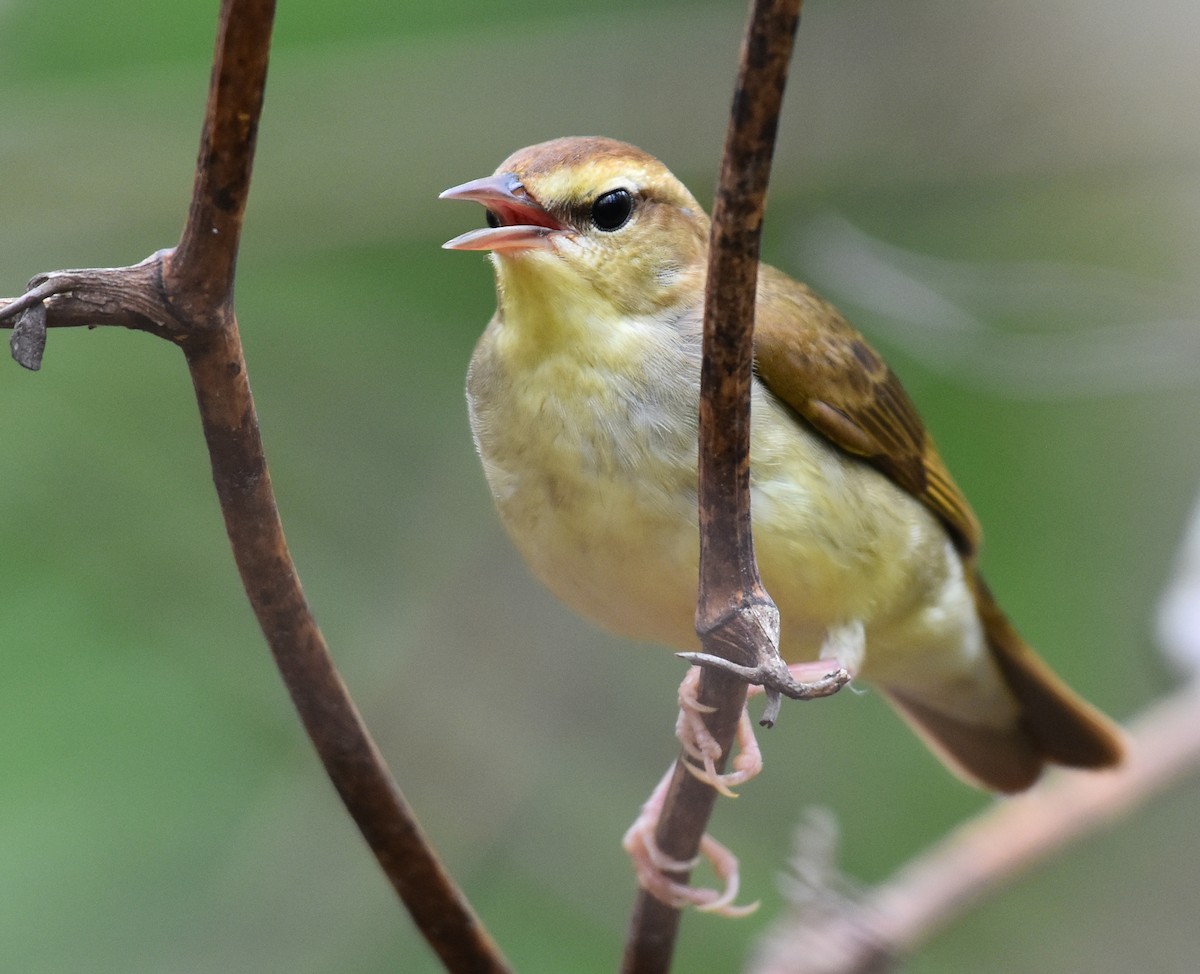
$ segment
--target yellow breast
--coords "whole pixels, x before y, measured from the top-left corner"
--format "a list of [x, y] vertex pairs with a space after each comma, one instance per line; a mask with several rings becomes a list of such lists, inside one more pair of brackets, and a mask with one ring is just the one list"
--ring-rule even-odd
[[[606, 628], [631, 637], [693, 650], [697, 578], [696, 439], [700, 353], [697, 322], [631, 319], [581, 322], [577, 328], [557, 323], [554, 332], [496, 316], [477, 345], [467, 382], [473, 433], [503, 524], [536, 576], [562, 600]], [[924, 508], [875, 471], [833, 449], [758, 384], [752, 411], [752, 500], [756, 545], [764, 580], [782, 610], [785, 654], [790, 660], [815, 656], [826, 627], [854, 619], [890, 625], [944, 580], [945, 533]]]

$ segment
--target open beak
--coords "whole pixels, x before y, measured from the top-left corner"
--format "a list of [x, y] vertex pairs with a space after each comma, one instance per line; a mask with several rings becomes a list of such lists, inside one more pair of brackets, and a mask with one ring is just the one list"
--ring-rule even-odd
[[528, 192], [514, 173], [502, 173], [471, 181], [446, 190], [439, 195], [440, 199], [477, 201], [489, 211], [489, 226], [462, 234], [442, 244], [444, 249], [463, 250], [486, 250], [508, 252], [551, 247], [553, 236], [565, 232], [567, 228], [546, 211]]

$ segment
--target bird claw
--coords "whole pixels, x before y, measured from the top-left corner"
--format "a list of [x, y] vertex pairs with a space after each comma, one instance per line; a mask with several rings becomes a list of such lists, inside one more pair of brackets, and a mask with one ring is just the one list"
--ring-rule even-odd
[[[736, 856], [726, 847], [707, 834], [702, 837], [698, 855], [690, 860], [678, 860], [666, 855], [658, 846], [654, 836], [663, 802], [673, 774], [673, 767], [660, 782], [623, 838], [622, 845], [631, 857], [640, 886], [657, 899], [676, 909], [692, 906], [699, 910], [731, 918], [742, 918], [758, 909], [759, 902], [743, 906], [733, 906], [740, 888], [739, 864]], [[670, 879], [666, 873], [689, 872], [702, 859], [707, 860], [723, 884], [721, 889], [695, 887]]]
[[[679, 715], [675, 731], [685, 753], [684, 766], [694, 777], [727, 797], [737, 797], [731, 789], [755, 777], [762, 770], [762, 758], [748, 714], [744, 708], [737, 726], [738, 751], [731, 761], [732, 771], [721, 773], [716, 770], [723, 751], [705, 724], [702, 716], [716, 709], [698, 702], [701, 664], [724, 669], [751, 684], [751, 694], [761, 687], [768, 697], [768, 707], [763, 722], [769, 726], [777, 713], [781, 694], [800, 700], [829, 695], [849, 681], [850, 675], [835, 658], [786, 666], [780, 659], [755, 667], [745, 667], [705, 653], [678, 654], [698, 664], [690, 669], [679, 687]], [[623, 846], [630, 855], [640, 886], [661, 902], [678, 909], [686, 906], [728, 917], [744, 917], [760, 905], [733, 906], [739, 891], [738, 858], [726, 847], [705, 833], [701, 840], [698, 856], [686, 861], [670, 858], [658, 847], [654, 834], [674, 771], [673, 767], [658, 785], [623, 838]], [[670, 879], [668, 873], [689, 873], [701, 859], [707, 860], [724, 885], [722, 889], [698, 888]]]
[[701, 715], [711, 713], [714, 708], [701, 704], [698, 699], [700, 669], [695, 667], [690, 669], [679, 687], [678, 699], [680, 708], [675, 732], [686, 755], [703, 767], [686, 760], [683, 764], [696, 779], [709, 785], [726, 797], [738, 797], [731, 789], [755, 777], [762, 770], [762, 757], [748, 715], [744, 710], [739, 720], [737, 731], [738, 754], [732, 760], [733, 770], [725, 773], [716, 771], [716, 763], [722, 755], [721, 747], [709, 731]]

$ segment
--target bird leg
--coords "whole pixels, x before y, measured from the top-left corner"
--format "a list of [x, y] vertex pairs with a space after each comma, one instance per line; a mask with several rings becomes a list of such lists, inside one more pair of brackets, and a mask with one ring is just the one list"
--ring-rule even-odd
[[[743, 917], [757, 908], [757, 903], [744, 907], [733, 907], [739, 888], [739, 863], [734, 853], [706, 833], [702, 838], [698, 858], [685, 862], [665, 856], [653, 838], [673, 773], [673, 766], [658, 784], [623, 839], [623, 846], [631, 857], [640, 885], [662, 902], [677, 908], [690, 905], [704, 911], [730, 917]], [[762, 771], [762, 757], [748, 712], [743, 708], [736, 731], [737, 754], [732, 758], [732, 770], [721, 774], [715, 769], [723, 751], [705, 724], [704, 716], [715, 709], [699, 702], [700, 665], [690, 667], [677, 693], [680, 707], [675, 732], [688, 759], [683, 764], [692, 775], [727, 797], [737, 797], [732, 788], [750, 780]], [[787, 665], [787, 677], [795, 686], [805, 688], [804, 697], [823, 696], [836, 691], [860, 668], [865, 650], [865, 630], [860, 620], [827, 629], [818, 660]], [[691, 871], [701, 857], [708, 861], [725, 887], [721, 890], [693, 887], [668, 878], [667, 873]], [[770, 691], [759, 684], [750, 685], [747, 696]], [[697, 657], [705, 654], [680, 654], [686, 657]], [[735, 669], [734, 663], [719, 668]]]
[[[690, 861], [673, 860], [659, 849], [654, 836], [673, 773], [673, 766], [658, 784], [623, 838], [623, 846], [631, 857], [640, 885], [659, 900], [678, 909], [688, 905], [727, 917], [742, 917], [754, 911], [758, 905], [734, 906], [740, 883], [738, 859], [729, 849], [706, 833], [702, 838], [698, 857]], [[702, 718], [714, 709], [698, 702], [701, 667], [691, 666], [681, 683], [678, 695], [680, 709], [675, 732], [686, 755], [704, 767], [685, 760], [684, 765], [692, 775], [727, 797], [737, 797], [731, 788], [747, 782], [762, 771], [762, 757], [748, 712], [743, 708], [736, 731], [737, 754], [732, 758], [732, 771], [720, 774], [715, 767], [723, 752]], [[794, 664], [787, 668], [791, 679], [802, 685], [820, 685], [836, 680], [835, 690], [850, 677], [834, 654], [847, 649], [856, 669], [863, 655], [860, 647], [855, 653], [854, 632], [829, 631], [819, 660]], [[668, 878], [667, 873], [690, 871], [701, 858], [707, 860], [723, 884], [722, 890], [693, 887]], [[764, 692], [764, 687], [751, 685], [748, 695]], [[861, 623], [857, 630], [861, 642]]]

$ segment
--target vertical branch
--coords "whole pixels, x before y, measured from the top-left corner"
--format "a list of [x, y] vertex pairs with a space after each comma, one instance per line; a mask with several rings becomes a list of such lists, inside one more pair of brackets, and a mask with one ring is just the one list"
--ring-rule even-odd
[[231, 308], [234, 276], [244, 214], [249, 192], [258, 124], [263, 105], [275, 4], [275, 0], [222, 0], [209, 91], [189, 213], [179, 243], [166, 262], [165, 275], [169, 281], [169, 289], [189, 305], [185, 312]]
[[[743, 44], [715, 202], [706, 290], [699, 443], [700, 582], [696, 625], [707, 652], [747, 666], [778, 655], [778, 614], [758, 575], [751, 532], [749, 470], [752, 340], [762, 218], [777, 125], [802, 0], [753, 0]], [[679, 757], [655, 836], [659, 848], [671, 858], [687, 862], [695, 857], [717, 795], [712, 787], [694, 779]], [[625, 974], [649, 974], [669, 969], [681, 913], [641, 890], [635, 903], [622, 965]], [[705, 723], [727, 756], [746, 697], [746, 682], [725, 672], [705, 668], [700, 685], [700, 703], [714, 708]], [[686, 883], [687, 872], [672, 875]]]
[[762, 221], [779, 115], [802, 0], [756, 0], [743, 48], [714, 207], [705, 301], [704, 342], [699, 423], [700, 590], [697, 617], [700, 634], [712, 631], [731, 610], [756, 602], [771, 604], [759, 578], [751, 531], [749, 471], [752, 340]]

